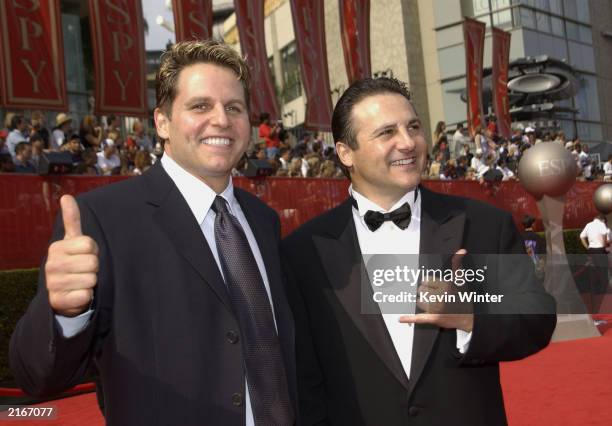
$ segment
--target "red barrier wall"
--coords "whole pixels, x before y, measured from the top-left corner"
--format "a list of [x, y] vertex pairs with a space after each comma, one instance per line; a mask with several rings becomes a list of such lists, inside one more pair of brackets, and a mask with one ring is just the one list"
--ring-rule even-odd
[[[47, 176], [0, 174], [0, 270], [38, 266], [45, 253], [61, 195], [68, 193], [75, 195], [99, 186], [125, 179], [125, 177]], [[335, 206], [347, 197], [348, 180], [332, 179], [270, 178], [262, 180], [252, 180], [244, 178], [234, 178], [234, 184], [255, 194], [280, 214], [284, 236], [302, 223]], [[540, 217], [534, 198], [526, 193], [519, 182], [506, 182], [490, 186], [481, 186], [478, 182], [464, 181], [425, 181], [423, 185], [437, 192], [464, 196], [484, 201], [511, 212], [518, 225], [525, 213]], [[592, 201], [592, 194], [602, 182], [577, 182], [567, 195], [564, 223], [564, 228], [581, 228], [596, 214]]]

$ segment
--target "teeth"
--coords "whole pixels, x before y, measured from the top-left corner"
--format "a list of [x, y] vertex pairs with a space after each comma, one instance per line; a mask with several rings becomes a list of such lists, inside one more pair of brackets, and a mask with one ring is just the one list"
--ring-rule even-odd
[[391, 163], [392, 166], [396, 166], [407, 165], [411, 164], [415, 162], [415, 158], [411, 158], [407, 159], [404, 159], [395, 161]]
[[210, 137], [212, 138], [207, 138], [202, 141], [202, 143], [209, 145], [214, 145], [218, 146], [222, 145], [226, 145], [226, 146], [230, 144], [230, 139], [226, 138]]

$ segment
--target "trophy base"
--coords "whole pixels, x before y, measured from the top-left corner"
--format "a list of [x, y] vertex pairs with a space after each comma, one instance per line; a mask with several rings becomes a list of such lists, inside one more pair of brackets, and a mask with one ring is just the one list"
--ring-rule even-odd
[[600, 337], [601, 335], [594, 323], [590, 315], [586, 314], [559, 314], [557, 317], [557, 325], [553, 334], [551, 341], [555, 342], [585, 338]]

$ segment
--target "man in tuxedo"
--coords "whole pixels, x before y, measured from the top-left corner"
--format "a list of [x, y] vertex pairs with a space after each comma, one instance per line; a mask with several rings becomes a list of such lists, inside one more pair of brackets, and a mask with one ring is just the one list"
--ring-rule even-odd
[[108, 425], [294, 425], [296, 404], [293, 319], [283, 289], [279, 253], [280, 229], [278, 216], [254, 196], [233, 187], [230, 172], [246, 150], [250, 137], [248, 98], [250, 77], [246, 63], [230, 46], [214, 41], [179, 42], [163, 54], [157, 77], [155, 121], [159, 137], [165, 140], [165, 153], [160, 162], [143, 175], [97, 189], [78, 197], [64, 196], [61, 200], [61, 213], [40, 275], [39, 290], [11, 338], [10, 362], [18, 384], [30, 394], [41, 396], [53, 395], [78, 383], [92, 365], [99, 372]]
[[[347, 201], [301, 227], [283, 241], [282, 249], [289, 278], [288, 294], [296, 322], [296, 346], [300, 408], [303, 424], [358, 425], [456, 425], [485, 426], [506, 424], [498, 361], [521, 359], [547, 346], [556, 323], [554, 300], [536, 282], [531, 265], [510, 214], [473, 200], [434, 193], [419, 185], [426, 162], [427, 147], [422, 126], [404, 84], [394, 79], [381, 78], [360, 80], [349, 87], [338, 102], [333, 113], [332, 130], [339, 158], [352, 182]], [[448, 265], [455, 272], [469, 262], [475, 267], [480, 261], [470, 254], [493, 254], [486, 280], [478, 291], [504, 296], [501, 303], [454, 303], [420, 301], [413, 312], [391, 313], [384, 304], [372, 303], [373, 290], [368, 280], [361, 281], [367, 266], [361, 257], [372, 254], [418, 255], [420, 266]], [[421, 282], [419, 290], [435, 294], [459, 294], [458, 286], [451, 282], [430, 280]]]

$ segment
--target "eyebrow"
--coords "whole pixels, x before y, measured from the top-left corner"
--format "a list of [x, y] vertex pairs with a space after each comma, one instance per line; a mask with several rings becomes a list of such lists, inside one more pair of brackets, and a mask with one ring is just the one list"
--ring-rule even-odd
[[[214, 103], [215, 102], [212, 97], [204, 96], [202, 97], [196, 97], [188, 99], [185, 103], [186, 106], [192, 106], [199, 103], [206, 102], [210, 102]], [[240, 99], [230, 99], [229, 101], [225, 102], [225, 105], [233, 104], [236, 103], [241, 105], [244, 106], [246, 105], [244, 101]]]
[[[377, 135], [383, 131], [392, 128], [394, 128], [398, 125], [395, 123], [386, 123], [376, 128], [371, 134], [372, 136], [376, 136]], [[421, 120], [416, 117], [412, 119], [406, 124], [409, 126], [416, 124], [421, 124]]]

